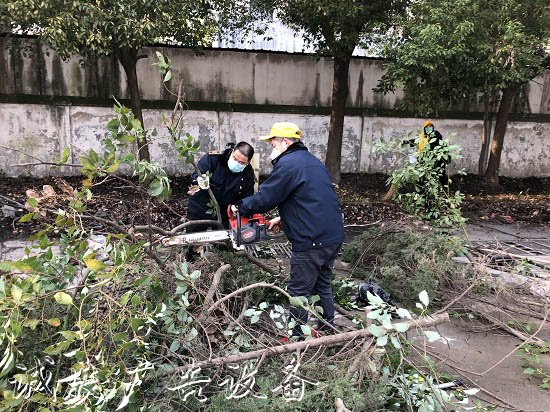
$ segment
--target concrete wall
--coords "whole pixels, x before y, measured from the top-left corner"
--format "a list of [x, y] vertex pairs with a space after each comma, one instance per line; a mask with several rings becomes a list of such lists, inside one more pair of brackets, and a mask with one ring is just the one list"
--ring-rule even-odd
[[[65, 146], [72, 147], [72, 162], [78, 163], [78, 154], [89, 149], [101, 150], [100, 140], [106, 134], [104, 126], [114, 115], [110, 108], [62, 105], [0, 104], [0, 144], [16, 150], [0, 149], [0, 168], [8, 175], [45, 175], [61, 173], [46, 166], [17, 166], [17, 164], [32, 163], [36, 161], [21, 153], [24, 152], [46, 162], [58, 157]], [[257, 136], [267, 133], [272, 123], [283, 119], [299, 124], [303, 131], [303, 140], [313, 153], [323, 159], [328, 136], [329, 116], [296, 114], [201, 111], [189, 111], [185, 121], [189, 132], [201, 140], [203, 152], [212, 149], [223, 148], [227, 142], [245, 140], [253, 144], [260, 157], [260, 168], [263, 173], [269, 173], [271, 167], [269, 159], [270, 145], [257, 141]], [[422, 120], [409, 118], [350, 116], [345, 119], [343, 150], [343, 172], [390, 172], [398, 162], [396, 158], [375, 156], [372, 151], [373, 145], [382, 138], [402, 139], [422, 126]], [[550, 123], [510, 122], [507, 133], [501, 168], [501, 175], [515, 177], [540, 176], [550, 176]], [[437, 121], [437, 127], [443, 135], [462, 147], [464, 158], [452, 165], [452, 170], [464, 168], [469, 172], [476, 173], [480, 147], [479, 140], [482, 124], [479, 120], [446, 119]], [[176, 156], [175, 149], [160, 120], [161, 111], [148, 109], [143, 112], [147, 126], [157, 128], [159, 135], [151, 145], [151, 157], [164, 166], [170, 174], [185, 173], [190, 171]], [[78, 172], [65, 167], [62, 172], [68, 174]]]
[[[167, 168], [171, 174], [189, 171], [176, 157], [172, 143], [163, 132], [159, 114], [171, 108], [174, 98], [162, 87], [156, 66], [151, 66], [155, 50], [163, 51], [171, 59], [174, 69], [170, 88], [174, 89], [179, 79], [183, 79], [187, 101], [191, 109], [186, 115], [186, 129], [201, 139], [203, 150], [223, 148], [228, 141], [243, 140], [252, 142], [261, 157], [260, 167], [263, 173], [269, 173], [269, 146], [256, 141], [257, 136], [268, 132], [272, 122], [285, 120], [298, 123], [302, 128], [306, 145], [320, 158], [324, 158], [328, 136], [329, 109], [332, 87], [332, 61], [327, 58], [315, 59], [311, 56], [274, 53], [209, 50], [198, 56], [190, 50], [179, 48], [145, 48], [143, 52], [151, 58], [139, 60], [138, 69], [146, 127], [156, 126], [161, 133], [151, 146], [152, 157]], [[78, 57], [65, 61], [33, 39], [9, 39], [0, 37], [0, 144], [16, 150], [0, 149], [0, 170], [11, 176], [23, 174], [43, 175], [61, 172], [47, 167], [14, 166], [18, 164], [33, 162], [24, 152], [46, 161], [57, 158], [65, 146], [73, 147], [73, 161], [78, 161], [78, 150], [100, 149], [105, 125], [113, 115], [111, 97], [126, 98], [125, 74], [114, 58], [99, 58], [82, 65]], [[402, 138], [421, 127], [423, 121], [394, 110], [403, 94], [382, 96], [371, 92], [383, 72], [380, 60], [356, 58], [350, 64], [350, 91], [345, 122], [343, 148], [343, 172], [390, 172], [397, 159], [376, 157], [372, 152], [372, 145], [382, 137]], [[514, 116], [508, 127], [500, 175], [517, 177], [534, 176], [550, 176], [550, 71], [525, 87], [523, 104], [516, 106], [516, 111], [532, 113], [531, 117]], [[482, 124], [477, 104], [465, 104], [463, 109], [447, 113], [447, 117], [436, 121], [437, 128], [442, 134], [463, 147], [464, 159], [453, 165], [453, 169], [463, 168], [475, 174], [480, 149], [479, 140]], [[63, 169], [63, 173], [76, 173], [69, 169]]]
[[[139, 60], [137, 66], [142, 98], [149, 101], [175, 100], [161, 84], [157, 67], [151, 65], [156, 61], [155, 52], [162, 51], [173, 63], [173, 76], [167, 87], [175, 90], [179, 81], [183, 78], [187, 101], [250, 105], [279, 105], [318, 108], [330, 108], [333, 76], [333, 64], [331, 58], [299, 54], [234, 51], [224, 49], [206, 50], [198, 55], [190, 49], [171, 47], [145, 47], [141, 54], [148, 57]], [[0, 37], [0, 95], [70, 97], [93, 99], [95, 104], [100, 104], [100, 99], [127, 98], [126, 81], [123, 69], [113, 57], [103, 57], [82, 62], [78, 55], [65, 62], [55, 53], [35, 39]], [[382, 60], [369, 58], [353, 58], [350, 65], [348, 109], [394, 109], [403, 97], [402, 92], [387, 95], [375, 94], [372, 90], [384, 72]], [[515, 111], [519, 113], [550, 114], [550, 71], [534, 80], [525, 89], [521, 104], [516, 105]], [[466, 101], [459, 107], [455, 107], [453, 116], [463, 112], [477, 112], [481, 107], [474, 101]]]

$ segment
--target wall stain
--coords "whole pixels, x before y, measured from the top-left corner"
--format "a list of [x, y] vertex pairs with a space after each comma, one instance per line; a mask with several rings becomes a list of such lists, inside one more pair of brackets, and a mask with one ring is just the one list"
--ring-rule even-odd
[[360, 72], [357, 87], [357, 91], [355, 101], [355, 107], [363, 107], [363, 96], [364, 78], [363, 71], [361, 68]]
[[83, 68], [79, 62], [73, 62], [75, 61], [71, 62], [70, 61], [71, 67], [70, 92], [69, 90], [70, 95], [76, 95], [78, 96], [83, 94], [82, 81], [82, 74]]
[[9, 56], [9, 46], [8, 42], [11, 41], [6, 37], [0, 37], [0, 73], [3, 73], [0, 76], [0, 93], [13, 93], [12, 82], [11, 80], [12, 72], [9, 68], [9, 58], [6, 57]]

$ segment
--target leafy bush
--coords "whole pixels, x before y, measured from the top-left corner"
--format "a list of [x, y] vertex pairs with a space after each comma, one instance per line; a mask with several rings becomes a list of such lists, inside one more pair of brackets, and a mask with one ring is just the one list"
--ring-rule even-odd
[[[440, 181], [443, 172], [438, 165], [443, 161], [453, 162], [461, 158], [460, 152], [461, 148], [457, 145], [452, 145], [445, 139], [434, 149], [425, 149], [414, 155], [416, 160], [410, 163], [402, 160], [410, 156], [408, 147], [402, 144], [401, 140], [393, 140], [386, 142], [382, 141], [374, 146], [377, 154], [392, 153], [399, 158], [403, 166], [394, 171], [388, 181], [397, 192], [396, 200], [409, 213], [419, 219], [439, 227], [448, 227], [464, 224], [465, 220], [461, 213], [460, 205], [464, 196], [458, 191], [451, 193], [449, 188], [451, 180], [444, 186]], [[420, 138], [410, 139], [418, 146]], [[465, 174], [462, 170], [458, 174]]]
[[450, 279], [457, 275], [457, 268], [451, 258], [456, 255], [462, 255], [465, 251], [464, 241], [457, 237], [435, 232], [417, 232], [374, 228], [357, 237], [343, 248], [342, 260], [352, 263], [352, 277], [357, 272], [370, 274], [369, 280], [375, 281], [393, 296], [395, 300], [404, 305], [413, 303], [420, 292], [425, 289], [430, 295], [437, 299], [437, 289], [440, 282]]

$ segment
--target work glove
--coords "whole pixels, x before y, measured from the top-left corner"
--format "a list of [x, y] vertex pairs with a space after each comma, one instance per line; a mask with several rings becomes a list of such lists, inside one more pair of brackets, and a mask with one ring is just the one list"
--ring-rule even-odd
[[206, 174], [204, 174], [197, 177], [197, 183], [201, 190], [207, 190], [209, 187], [209, 176]]
[[271, 218], [269, 225], [268, 230], [272, 230], [274, 227], [282, 225], [281, 224], [281, 219], [280, 217], [276, 217], [272, 219]]
[[231, 205], [230, 208], [230, 210], [233, 216], [236, 216], [236, 214], [238, 210], [238, 209], [235, 205]]

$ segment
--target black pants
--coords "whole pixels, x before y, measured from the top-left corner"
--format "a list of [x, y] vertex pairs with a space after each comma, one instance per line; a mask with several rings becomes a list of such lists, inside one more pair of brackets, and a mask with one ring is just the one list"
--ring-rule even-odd
[[[290, 277], [287, 290], [290, 296], [304, 296], [308, 298], [313, 295], [318, 295], [321, 299], [314, 305], [323, 307], [323, 312], [322, 316], [326, 322], [332, 323], [334, 319], [334, 305], [332, 289], [332, 269], [341, 245], [333, 245], [325, 247], [312, 249], [299, 252], [293, 252], [290, 262], [291, 266]], [[291, 306], [290, 311], [291, 316], [297, 321], [297, 325], [293, 331], [293, 336], [298, 336], [302, 334], [300, 325], [306, 323], [308, 319], [308, 312], [304, 309], [297, 307]], [[324, 329], [323, 325], [320, 321], [320, 329]]]

